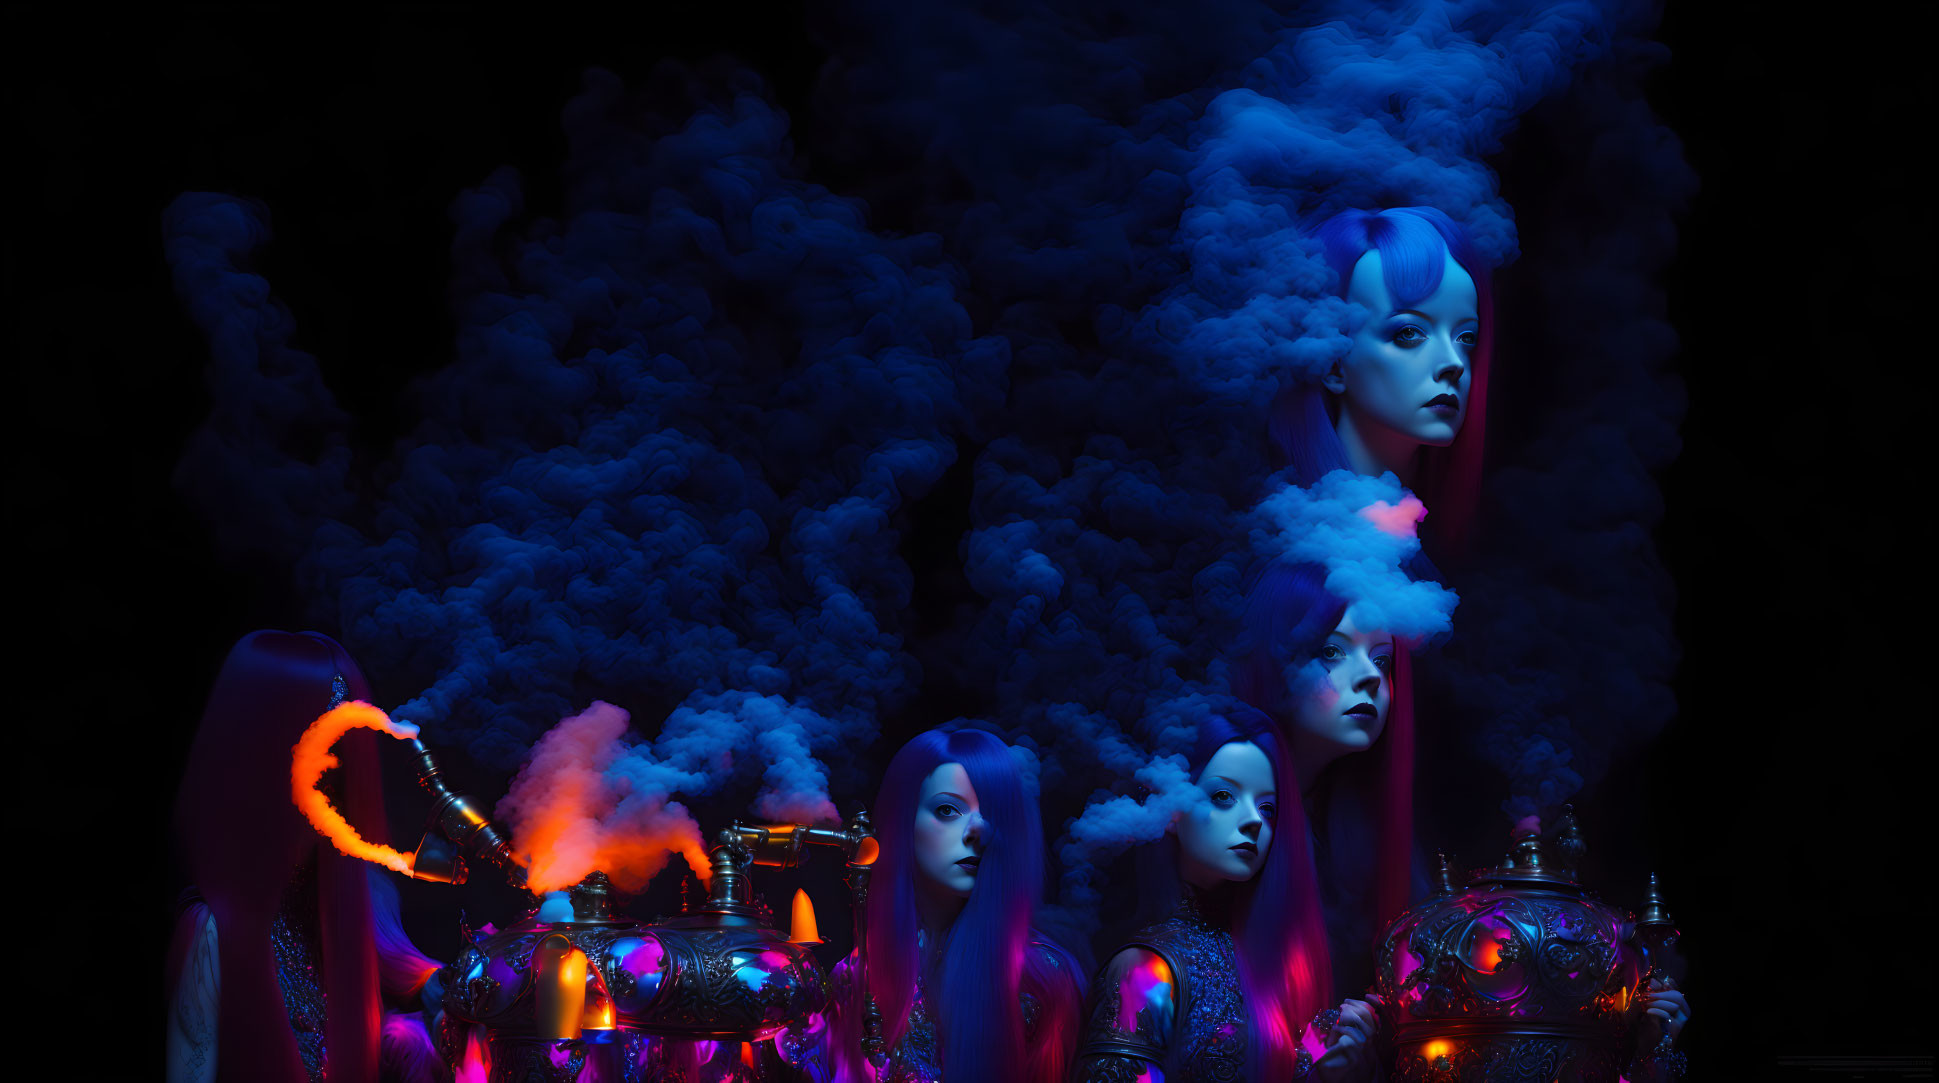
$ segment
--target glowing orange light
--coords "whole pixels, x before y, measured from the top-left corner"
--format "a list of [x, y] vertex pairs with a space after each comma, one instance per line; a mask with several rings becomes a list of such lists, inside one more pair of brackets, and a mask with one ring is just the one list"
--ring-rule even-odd
[[609, 776], [609, 769], [624, 753], [628, 714], [608, 704], [596, 703], [584, 713], [561, 720], [541, 741], [496, 811], [511, 827], [513, 856], [528, 870], [527, 887], [538, 893], [567, 889], [595, 869], [606, 872], [616, 889], [625, 894], [641, 893], [674, 853], [680, 856], [704, 885], [712, 869], [696, 823], [681, 804], [666, 799], [668, 795], [634, 791], [629, 780]]
[[752, 1068], [756, 1067], [753, 1043], [744, 1042], [740, 1044], [740, 1059], [745, 1066]]
[[331, 749], [343, 735], [356, 728], [370, 728], [404, 739], [417, 736], [417, 726], [392, 721], [383, 710], [362, 701], [348, 701], [316, 718], [294, 747], [291, 771], [293, 801], [317, 831], [345, 855], [369, 861], [409, 876], [413, 858], [381, 844], [367, 843], [315, 787], [325, 771], [340, 765]]
[[1447, 1040], [1436, 1040], [1427, 1043], [1423, 1048], [1423, 1055], [1430, 1063], [1441, 1058], [1450, 1056], [1454, 1051], [1454, 1044]]
[[613, 1030], [616, 1025], [616, 1013], [614, 1004], [604, 987], [603, 980], [596, 978], [597, 970], [592, 986], [588, 991], [588, 998], [582, 1019], [581, 1030]]
[[880, 848], [876, 839], [872, 837], [865, 837], [859, 845], [852, 864], [859, 866], [872, 866], [879, 856]]
[[801, 944], [817, 944], [823, 942], [819, 936], [815, 913], [810, 899], [804, 889], [797, 889], [793, 899], [790, 942]]
[[1477, 969], [1485, 973], [1493, 973], [1499, 969], [1501, 962], [1501, 946], [1500, 941], [1489, 939], [1477, 943], [1479, 960]]

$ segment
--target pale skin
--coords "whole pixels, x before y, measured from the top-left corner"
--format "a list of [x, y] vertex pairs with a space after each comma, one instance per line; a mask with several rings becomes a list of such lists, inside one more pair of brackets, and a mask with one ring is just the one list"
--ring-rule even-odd
[[[1188, 883], [1206, 891], [1227, 883], [1248, 881], [1261, 870], [1271, 845], [1279, 805], [1271, 762], [1263, 750], [1251, 742], [1232, 742], [1215, 751], [1197, 780], [1208, 800], [1176, 818], [1169, 830], [1178, 838], [1180, 873]], [[1371, 1077], [1374, 1065], [1371, 1040], [1378, 1026], [1372, 1008], [1363, 1001], [1347, 1000], [1340, 1005], [1340, 1019], [1324, 1038], [1328, 1050], [1314, 1066], [1315, 1078], [1326, 1080], [1363, 1080]], [[1137, 964], [1140, 949], [1128, 949], [1113, 960], [1113, 965], [1127, 969]], [[1149, 1078], [1158, 1083], [1163, 1079], [1156, 1068], [1149, 1068]]]
[[987, 830], [974, 787], [961, 763], [941, 764], [925, 779], [918, 798], [913, 837], [918, 918], [930, 943], [937, 943], [961, 911], [975, 885], [977, 868], [985, 847]]
[[1383, 733], [1389, 717], [1396, 646], [1393, 636], [1385, 631], [1360, 629], [1350, 609], [1320, 647], [1316, 659], [1324, 675], [1297, 699], [1289, 732], [1297, 777], [1303, 792], [1309, 792], [1321, 771], [1342, 756], [1371, 748]]
[[1418, 470], [1422, 447], [1448, 447], [1459, 433], [1468, 411], [1473, 358], [1480, 334], [1477, 293], [1473, 277], [1447, 254], [1440, 285], [1427, 297], [1405, 304], [1396, 300], [1384, 282], [1382, 256], [1376, 249], [1363, 255], [1352, 270], [1346, 297], [1368, 311], [1368, 320], [1353, 334], [1351, 350], [1320, 381], [1340, 405], [1334, 428], [1356, 473], [1373, 476], [1392, 471], [1404, 485], [1411, 485]]
[[[1350, 608], [1320, 648], [1317, 659], [1325, 677], [1309, 686], [1295, 704], [1289, 729], [1297, 779], [1303, 792], [1309, 792], [1323, 769], [1344, 756], [1371, 748], [1385, 730], [1392, 701], [1392, 675], [1396, 644], [1389, 632], [1362, 630]], [[1664, 1033], [1676, 1038], [1691, 1016], [1686, 996], [1671, 983], [1659, 979], [1651, 982], [1644, 1048], [1652, 1048]]]

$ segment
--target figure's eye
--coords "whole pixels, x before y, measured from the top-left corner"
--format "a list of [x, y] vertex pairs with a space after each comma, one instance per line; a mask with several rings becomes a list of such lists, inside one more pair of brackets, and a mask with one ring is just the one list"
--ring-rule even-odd
[[1268, 822], [1276, 822], [1277, 806], [1272, 803], [1264, 803], [1259, 806], [1259, 811], [1262, 818]]
[[1383, 673], [1391, 673], [1394, 665], [1394, 660], [1393, 656], [1385, 654], [1375, 655], [1373, 660], [1376, 667]]
[[1345, 659], [1345, 652], [1338, 644], [1328, 643], [1321, 648], [1320, 657], [1324, 660], [1330, 662], [1336, 662]]
[[1393, 340], [1396, 344], [1406, 348], [1416, 347], [1427, 341], [1427, 334], [1421, 329], [1412, 325], [1404, 325], [1394, 333]]
[[1465, 347], [1472, 349], [1478, 345], [1478, 333], [1474, 330], [1467, 330], [1456, 336], [1456, 341]]
[[1221, 806], [1231, 804], [1234, 800], [1234, 796], [1229, 790], [1221, 789], [1214, 792], [1212, 795], [1214, 802], [1220, 804]]
[[956, 806], [946, 803], [937, 805], [933, 814], [940, 820], [947, 820], [955, 818], [960, 814], [960, 810]]

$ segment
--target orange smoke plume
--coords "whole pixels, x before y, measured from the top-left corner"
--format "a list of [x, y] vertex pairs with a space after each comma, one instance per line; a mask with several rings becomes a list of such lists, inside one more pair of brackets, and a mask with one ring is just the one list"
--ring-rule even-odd
[[684, 806], [670, 799], [680, 773], [653, 762], [623, 742], [629, 715], [618, 707], [596, 700], [584, 713], [566, 718], [541, 738], [530, 761], [513, 782], [497, 812], [512, 829], [514, 855], [529, 871], [527, 886], [536, 893], [567, 889], [595, 869], [605, 872], [619, 891], [640, 893], [675, 853], [681, 856], [704, 884], [712, 871], [697, 825]]
[[304, 733], [294, 748], [291, 772], [293, 799], [315, 830], [344, 854], [378, 864], [408, 876], [412, 870], [412, 858], [389, 847], [364, 841], [359, 833], [315, 787], [324, 772], [340, 765], [331, 749], [343, 735], [356, 728], [374, 729], [405, 740], [417, 736], [417, 726], [392, 721], [384, 711], [363, 701], [348, 701], [320, 716]]

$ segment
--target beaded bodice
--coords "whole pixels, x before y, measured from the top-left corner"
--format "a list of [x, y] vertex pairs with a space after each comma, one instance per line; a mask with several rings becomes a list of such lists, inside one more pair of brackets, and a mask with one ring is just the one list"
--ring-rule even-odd
[[[924, 983], [919, 976], [910, 1007], [907, 1025], [898, 1041], [887, 1053], [887, 1062], [876, 1074], [877, 1083], [942, 1083], [943, 1058], [939, 1032]], [[1026, 1042], [1035, 1040], [1043, 1009], [1041, 999], [1027, 991], [1021, 991], [1019, 998]], [[833, 979], [836, 1003], [851, 1003], [853, 974], [852, 957], [837, 966]], [[1057, 952], [1042, 943], [1033, 942], [1029, 949], [1053, 960], [1059, 958]], [[1074, 981], [1071, 996], [1075, 997]]]
[[1233, 940], [1223, 921], [1208, 915], [1203, 897], [1188, 889], [1170, 915], [1140, 930], [1107, 964], [1093, 990], [1075, 1078], [1083, 1083], [1118, 1083], [1143, 1078], [1149, 1065], [1161, 1068], [1168, 1083], [1230, 1083], [1244, 1078], [1250, 1017], [1240, 986]]
[[299, 1054], [311, 1083], [321, 1083], [326, 1058], [325, 1035], [326, 1010], [319, 938], [318, 904], [313, 866], [305, 863], [291, 879], [270, 930], [279, 986]]
[[919, 980], [911, 1004], [907, 1027], [894, 1048], [889, 1051], [887, 1068], [878, 1076], [878, 1083], [939, 1083], [942, 1077], [941, 1057], [934, 1020], [928, 1008], [924, 983]]

